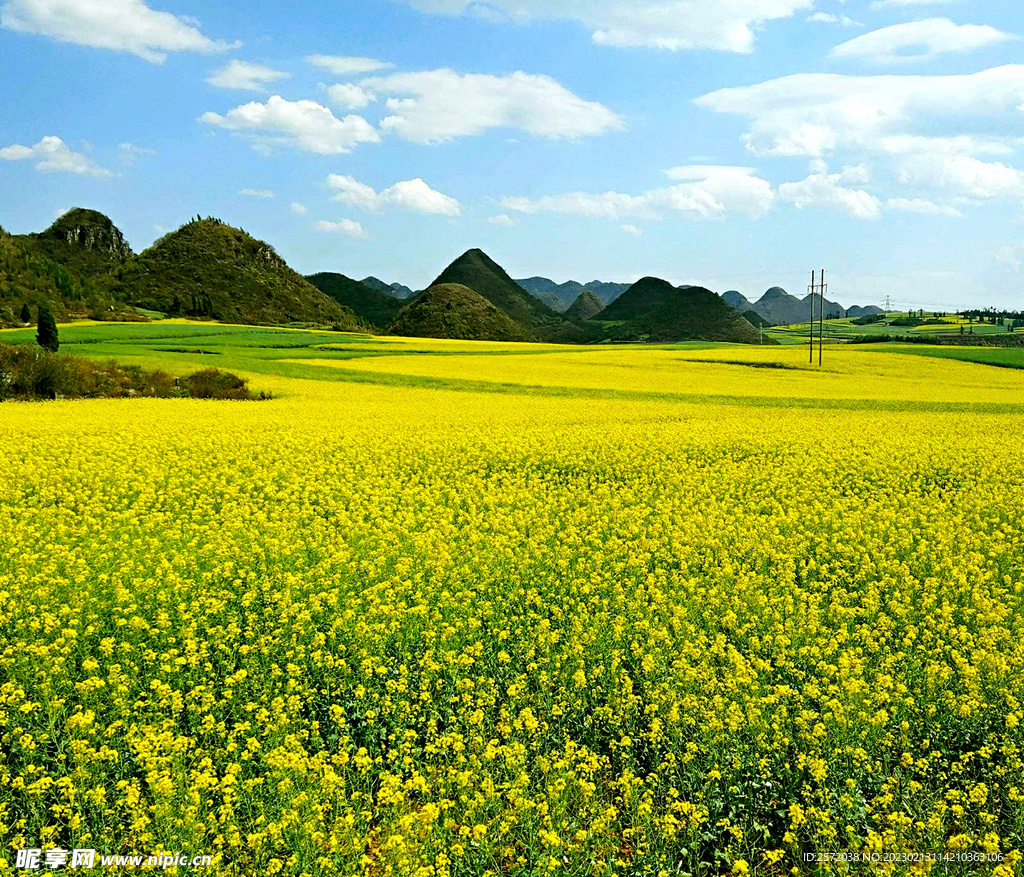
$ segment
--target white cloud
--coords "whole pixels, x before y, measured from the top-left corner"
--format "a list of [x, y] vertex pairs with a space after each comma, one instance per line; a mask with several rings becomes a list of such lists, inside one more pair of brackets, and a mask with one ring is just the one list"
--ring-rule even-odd
[[621, 227], [622, 231], [634, 237], [641, 237], [643, 233], [642, 229], [635, 225], [631, 224], [623, 224]]
[[454, 217], [461, 214], [461, 206], [456, 199], [432, 189], [426, 182], [418, 178], [399, 182], [380, 192], [350, 176], [331, 174], [327, 180], [328, 187], [335, 191], [334, 200], [368, 210], [377, 211], [389, 206], [395, 206], [413, 212]]
[[354, 238], [361, 239], [365, 237], [364, 231], [360, 223], [347, 219], [342, 219], [336, 222], [321, 220], [315, 224], [315, 228], [320, 231], [343, 234]]
[[612, 219], [631, 217], [656, 218], [676, 212], [692, 218], [720, 218], [737, 213], [756, 219], [770, 210], [775, 196], [768, 182], [756, 176], [753, 168], [703, 165], [690, 165], [669, 169], [666, 173], [669, 178], [678, 182], [671, 186], [650, 190], [637, 195], [609, 191], [602, 193], [575, 192], [538, 198], [506, 197], [501, 202], [506, 209], [530, 214], [548, 212]]
[[463, 75], [448, 69], [396, 74], [363, 80], [360, 84], [371, 92], [388, 95], [387, 107], [391, 114], [382, 120], [381, 128], [416, 142], [436, 143], [461, 136], [476, 135], [493, 128], [517, 128], [534, 135], [552, 138], [573, 138], [598, 135], [624, 127], [622, 120], [612, 111], [601, 104], [580, 98], [549, 77], [518, 72], [502, 76], [479, 74]]
[[242, 188], [238, 194], [243, 196], [269, 200], [275, 198], [275, 193], [270, 190], [262, 189]]
[[881, 204], [878, 198], [863, 189], [853, 189], [843, 183], [855, 185], [866, 183], [868, 175], [865, 168], [859, 166], [846, 169], [841, 173], [829, 174], [824, 171], [813, 173], [801, 181], [780, 184], [778, 194], [780, 199], [792, 203], [799, 209], [810, 207], [823, 207], [838, 210], [858, 219], [877, 219], [882, 215]]
[[654, 217], [648, 195], [637, 196], [611, 191], [600, 193], [589, 193], [577, 191], [558, 195], [535, 198], [519, 197], [504, 197], [500, 203], [509, 210], [530, 214], [545, 212], [611, 219], [640, 215], [650, 217]]
[[900, 161], [899, 178], [901, 183], [924, 184], [950, 191], [958, 198], [973, 201], [983, 201], [1006, 197], [1024, 196], [1024, 172], [1001, 162], [988, 162], [967, 156], [946, 156], [920, 155], [906, 158]]
[[870, 8], [876, 10], [888, 8], [899, 7], [904, 8], [908, 7], [957, 3], [960, 0], [875, 0], [871, 3]]
[[36, 169], [43, 172], [62, 172], [99, 177], [109, 177], [113, 174], [83, 154], [72, 151], [58, 136], [44, 136], [35, 146], [27, 147], [16, 143], [0, 149], [0, 159], [10, 161], [34, 160]]
[[417, 178], [411, 180], [398, 182], [379, 195], [385, 204], [393, 204], [414, 212], [450, 216], [458, 216], [461, 212], [459, 201], [432, 189], [421, 179]]
[[0, 13], [0, 24], [7, 29], [50, 37], [62, 42], [129, 52], [152, 63], [162, 63], [173, 51], [220, 52], [234, 47], [227, 43], [210, 39], [203, 34], [193, 20], [153, 9], [141, 0], [7, 0]]
[[511, 217], [507, 214], [500, 214], [488, 218], [487, 222], [494, 225], [509, 228], [519, 226], [519, 221]]
[[[990, 135], [993, 123], [1013, 117], [1015, 121], [1024, 93], [1024, 65], [1008, 65], [973, 74], [936, 76], [910, 75], [847, 76], [830, 74], [799, 74], [744, 87], [722, 89], [697, 98], [696, 104], [717, 112], [746, 116], [750, 126], [743, 138], [749, 150], [758, 155], [821, 157], [839, 149], [860, 149], [890, 154], [937, 151], [965, 153], [1007, 151], [1012, 138]], [[927, 137], [917, 133], [924, 129], [937, 132]]]
[[293, 202], [290, 206], [291, 211], [295, 214], [300, 216], [304, 216], [308, 214], [308, 209], [302, 204], [297, 202]]
[[369, 73], [393, 67], [393, 64], [368, 58], [325, 55], [321, 54], [308, 55], [305, 60], [312, 65], [328, 71], [339, 76], [353, 75]]
[[879, 29], [857, 37], [834, 48], [829, 55], [834, 59], [863, 61], [875, 64], [896, 64], [930, 59], [944, 53], [967, 53], [1016, 39], [1013, 35], [987, 25], [958, 25], [946, 18], [934, 18], [899, 24]]
[[265, 92], [267, 84], [291, 77], [289, 73], [276, 70], [260, 64], [242, 61], [235, 59], [209, 76], [205, 81], [209, 84], [223, 88]]
[[330, 103], [348, 109], [361, 109], [376, 100], [376, 96], [359, 86], [351, 83], [339, 83], [327, 87], [327, 92]]
[[224, 115], [206, 111], [199, 121], [230, 130], [247, 132], [259, 138], [258, 142], [283, 142], [291, 144], [305, 151], [326, 155], [346, 153], [359, 143], [380, 141], [379, 134], [366, 120], [356, 114], [337, 119], [328, 108], [310, 100], [290, 101], [274, 95], [266, 103], [252, 102], [233, 108]]
[[888, 209], [925, 215], [937, 216], [962, 217], [963, 215], [957, 208], [950, 205], [939, 204], [927, 199], [890, 198], [884, 203]]
[[491, 19], [496, 13], [520, 22], [532, 19], [572, 19], [591, 30], [594, 42], [615, 46], [649, 46], [672, 50], [707, 48], [723, 51], [750, 53], [753, 49], [756, 31], [766, 22], [789, 17], [797, 11], [811, 8], [813, 0], [730, 0], [714, 3], [703, 0], [490, 0], [486, 4], [473, 0], [406, 0], [412, 5], [424, 11], [448, 15], [473, 14], [485, 9]]
[[997, 252], [995, 257], [998, 262], [1008, 265], [1015, 271], [1020, 271], [1024, 265], [1024, 243], [1001, 247]]
[[845, 27], [858, 27], [863, 25], [844, 14], [840, 15], [823, 12], [816, 12], [807, 17], [807, 22], [813, 23], [839, 24]]
[[155, 155], [156, 151], [152, 149], [139, 146], [129, 142], [123, 142], [118, 145], [118, 157], [121, 164], [127, 167], [134, 167], [137, 163], [138, 157]]

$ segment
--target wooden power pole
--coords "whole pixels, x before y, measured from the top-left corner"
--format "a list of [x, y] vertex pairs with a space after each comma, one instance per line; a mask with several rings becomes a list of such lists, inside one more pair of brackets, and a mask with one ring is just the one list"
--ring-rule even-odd
[[810, 290], [810, 314], [809, 345], [809, 364], [813, 364], [814, 340], [814, 329], [815, 325], [814, 308], [815, 289], [816, 277], [816, 272], [812, 269], [812, 274]]
[[826, 285], [825, 282], [825, 269], [821, 269], [820, 287], [821, 293], [819, 313], [819, 368], [822, 364], [823, 328], [823, 316], [825, 301], [824, 297]]

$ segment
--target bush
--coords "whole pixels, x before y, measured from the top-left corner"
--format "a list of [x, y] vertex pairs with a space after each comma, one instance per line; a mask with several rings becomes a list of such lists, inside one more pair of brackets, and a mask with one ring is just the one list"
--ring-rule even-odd
[[189, 396], [202, 399], [248, 399], [252, 397], [248, 389], [248, 381], [233, 374], [211, 367], [192, 374], [182, 380], [181, 384], [186, 389]]
[[[136, 365], [121, 365], [112, 360], [105, 363], [96, 363], [76, 357], [50, 353], [31, 346], [0, 344], [0, 401], [9, 399], [32, 400], [64, 398], [189, 397], [208, 399], [252, 399], [246, 380], [215, 368], [206, 369], [178, 380], [162, 370], [147, 371]], [[258, 399], [271, 398], [262, 392]]]

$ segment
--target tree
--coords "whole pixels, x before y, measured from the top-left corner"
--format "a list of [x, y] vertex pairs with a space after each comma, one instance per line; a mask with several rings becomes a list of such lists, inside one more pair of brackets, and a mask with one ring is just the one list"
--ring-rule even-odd
[[31, 309], [28, 303], [26, 301], [22, 306], [20, 314], [21, 322], [25, 324], [31, 323], [32, 319]]
[[38, 311], [37, 343], [46, 350], [55, 353], [59, 350], [59, 336], [56, 322], [50, 306], [44, 303], [39, 306]]

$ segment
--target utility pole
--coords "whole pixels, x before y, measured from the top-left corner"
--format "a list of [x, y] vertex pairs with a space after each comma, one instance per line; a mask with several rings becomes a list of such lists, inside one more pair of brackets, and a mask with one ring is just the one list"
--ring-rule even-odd
[[823, 320], [825, 301], [824, 295], [826, 286], [825, 281], [825, 269], [821, 269], [821, 276], [820, 285], [821, 295], [819, 313], [819, 368], [822, 364], [823, 328]]
[[814, 297], [816, 281], [816, 272], [812, 270], [811, 282], [809, 300], [810, 298], [810, 305], [809, 354], [809, 364], [813, 364], [814, 340], [814, 328], [815, 324], [814, 309]]

